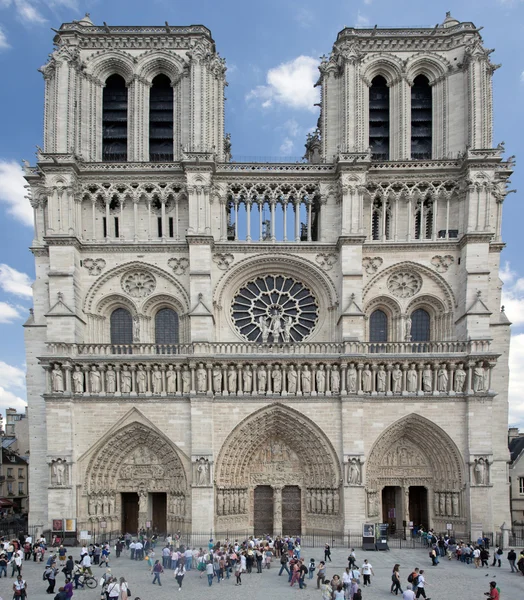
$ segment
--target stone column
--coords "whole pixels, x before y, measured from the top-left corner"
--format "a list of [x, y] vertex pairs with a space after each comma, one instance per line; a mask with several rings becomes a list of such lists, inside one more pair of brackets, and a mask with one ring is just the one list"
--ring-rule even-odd
[[357, 366], [357, 391], [358, 395], [363, 393], [362, 388], [362, 371], [364, 367], [363, 363], [358, 363]]
[[343, 363], [341, 366], [340, 387], [340, 391], [341, 395], [346, 395], [347, 393], [347, 367], [348, 367], [347, 363]]
[[418, 365], [417, 363], [418, 377], [418, 389], [417, 391], [419, 395], [423, 395], [424, 394], [423, 389], [423, 376], [424, 364], [420, 363]]
[[282, 535], [282, 487], [277, 486], [273, 488], [273, 535]]

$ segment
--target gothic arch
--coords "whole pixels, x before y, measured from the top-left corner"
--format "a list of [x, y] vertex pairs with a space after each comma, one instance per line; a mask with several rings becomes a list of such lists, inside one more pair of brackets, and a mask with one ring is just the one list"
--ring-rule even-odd
[[386, 315], [388, 319], [388, 341], [390, 342], [397, 341], [398, 335], [398, 324], [401, 317], [401, 310], [398, 302], [394, 299], [386, 295], [381, 295], [369, 301], [364, 308], [366, 331], [365, 339], [369, 341], [370, 335], [370, 317], [375, 310], [382, 310]]
[[373, 54], [369, 62], [363, 61], [364, 64], [361, 77], [368, 86], [369, 87], [374, 77], [380, 75], [385, 78], [388, 86], [392, 86], [395, 82], [401, 78], [402, 74], [402, 63], [399, 59], [392, 55], [384, 54]]
[[181, 74], [188, 65], [178, 56], [174, 53], [170, 53], [164, 50], [150, 50], [137, 57], [137, 61], [139, 65], [137, 72], [139, 76], [151, 84], [154, 78], [160, 74], [165, 74], [171, 81], [172, 85], [176, 84]]
[[[217, 460], [216, 479], [216, 486], [232, 486], [244, 488], [263, 481], [264, 471], [256, 468], [268, 444], [275, 443], [283, 446], [294, 460], [298, 459], [300, 465], [302, 482], [304, 486], [320, 488], [338, 488], [342, 477], [339, 459], [331, 443], [323, 431], [310, 419], [292, 408], [279, 404], [269, 407], [265, 407], [251, 414], [237, 425], [223, 443]], [[275, 471], [267, 477], [286, 479], [286, 473]]]
[[133, 57], [128, 53], [118, 50], [104, 50], [87, 59], [87, 73], [99, 80], [101, 84], [105, 84], [105, 82], [110, 75], [117, 74], [123, 77], [127, 86], [131, 83], [135, 70]]
[[405, 70], [407, 74], [407, 81], [412, 85], [415, 78], [419, 75], [425, 75], [428, 79], [430, 85], [434, 85], [437, 80], [445, 76], [450, 66], [450, 62], [437, 55], [429, 55], [419, 54], [408, 59], [406, 65]]
[[115, 309], [120, 308], [124, 308], [130, 311], [131, 315], [133, 316], [137, 315], [136, 305], [128, 298], [122, 294], [112, 294], [102, 298], [97, 304], [95, 308], [95, 314], [108, 318]]

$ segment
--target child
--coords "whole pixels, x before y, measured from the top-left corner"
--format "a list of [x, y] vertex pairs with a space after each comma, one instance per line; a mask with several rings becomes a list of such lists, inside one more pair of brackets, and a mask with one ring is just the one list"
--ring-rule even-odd
[[316, 568], [315, 562], [314, 558], [311, 558], [310, 561], [308, 569], [309, 575], [309, 579], [313, 579]]

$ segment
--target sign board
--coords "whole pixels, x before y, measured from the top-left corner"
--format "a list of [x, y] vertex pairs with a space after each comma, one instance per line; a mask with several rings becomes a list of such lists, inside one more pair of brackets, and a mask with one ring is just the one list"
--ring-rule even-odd
[[146, 521], [146, 528], [150, 528], [151, 526], [151, 521]]
[[409, 529], [411, 529], [411, 531], [414, 527], [414, 525], [413, 521], [409, 521], [408, 526], [409, 524]]
[[448, 523], [447, 525], [446, 523], [446, 529], [449, 531], [451, 531], [453, 527], [452, 528], [452, 524]]
[[64, 530], [63, 527], [63, 519], [53, 519], [52, 522], [52, 530], [55, 532], [60, 532]]
[[379, 523], [377, 526], [377, 539], [380, 539], [384, 541], [387, 541], [388, 535], [388, 531], [389, 525], [386, 523]]
[[65, 519], [65, 526], [64, 531], [67, 532], [76, 532], [76, 519]]
[[375, 538], [375, 524], [372, 524], [367, 523], [363, 524], [363, 537], [366, 538]]
[[87, 540], [91, 538], [89, 531], [85, 530], [81, 530], [80, 533], [80, 539], [83, 540]]
[[105, 529], [107, 526], [107, 522], [103, 521], [100, 522], [100, 527], [101, 529]]

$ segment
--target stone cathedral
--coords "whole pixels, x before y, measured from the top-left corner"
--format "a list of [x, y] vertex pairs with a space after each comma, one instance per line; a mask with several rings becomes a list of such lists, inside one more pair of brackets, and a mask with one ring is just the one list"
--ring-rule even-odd
[[297, 534], [318, 530], [360, 531], [363, 523], [389, 523], [392, 532], [413, 523], [463, 533], [495, 530], [510, 519], [507, 487], [508, 357], [510, 324], [500, 305], [501, 215], [513, 162], [492, 139], [492, 75], [496, 69], [475, 25], [448, 16], [431, 29], [343, 29], [319, 64], [320, 114], [316, 131], [308, 136], [304, 160], [295, 163], [235, 162], [224, 122], [225, 61], [218, 54], [210, 31], [204, 26], [123, 27], [93, 24], [89, 17], [60, 26], [45, 67], [44, 141], [35, 166], [24, 165], [36, 224], [32, 249], [35, 259], [34, 308], [25, 326], [31, 437], [30, 523], [48, 528], [54, 518], [76, 519], [76, 529], [133, 532], [145, 526], [160, 531]]

